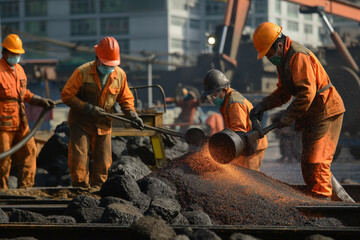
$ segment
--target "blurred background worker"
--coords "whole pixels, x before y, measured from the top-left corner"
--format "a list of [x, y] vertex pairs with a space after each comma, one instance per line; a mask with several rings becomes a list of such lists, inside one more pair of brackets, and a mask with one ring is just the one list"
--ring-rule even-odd
[[[252, 128], [252, 123], [249, 117], [249, 114], [253, 106], [243, 95], [230, 87], [230, 82], [222, 72], [218, 70], [213, 69], [208, 71], [204, 78], [204, 92], [202, 93], [202, 97], [207, 96], [210, 102], [220, 107], [220, 112], [224, 120], [225, 128], [229, 128], [235, 132], [249, 132]], [[248, 153], [247, 156], [242, 155], [233, 161], [234, 164], [254, 170], [259, 171], [262, 160], [263, 160], [268, 143], [266, 136], [257, 141], [253, 153]]]
[[255, 31], [253, 37], [254, 46], [258, 52], [257, 58], [260, 59], [266, 56], [270, 62], [277, 67], [278, 77], [277, 89], [273, 93], [266, 97], [252, 110], [251, 114], [261, 120], [263, 112], [282, 105], [289, 101], [293, 95], [294, 99], [284, 113], [273, 121], [279, 123], [279, 128], [290, 126], [295, 119], [296, 121], [296, 130], [302, 131], [302, 172], [304, 180], [309, 189], [310, 193], [316, 197], [328, 199], [332, 196], [332, 188], [330, 167], [336, 148], [342, 126], [343, 114], [345, 110], [343, 102], [335, 87], [331, 83], [329, 77], [320, 62], [311, 51], [283, 34], [282, 33], [282, 28], [273, 23], [266, 22], [259, 25]]
[[[50, 99], [45, 99], [33, 94], [27, 88], [27, 78], [23, 69], [19, 64], [21, 55], [25, 53], [21, 40], [17, 34], [10, 34], [4, 40], [2, 44], [2, 57], [0, 61], [0, 152], [2, 153], [9, 150], [26, 136], [30, 132], [26, 116], [24, 102], [35, 105], [47, 108], [52, 108], [56, 104]], [[33, 187], [36, 168], [36, 147], [34, 138], [30, 138], [30, 140], [18, 151], [12, 155], [0, 160], [0, 189], [8, 189], [8, 181], [12, 162], [17, 167], [18, 188]]]
[[[112, 119], [106, 116], [106, 112], [113, 113], [114, 104], [118, 101], [125, 116], [132, 121], [132, 126], [136, 128], [143, 129], [143, 123], [137, 114], [134, 107], [134, 98], [128, 86], [126, 74], [118, 65], [120, 64], [120, 51], [118, 43], [113, 37], [105, 37], [95, 46], [96, 60], [82, 65], [76, 69], [68, 80], [61, 93], [61, 100], [70, 107], [68, 119], [70, 133], [70, 137], [68, 163], [72, 179], [72, 185], [78, 187], [101, 186], [106, 180], [108, 176], [108, 170], [112, 163], [111, 136], [111, 127]], [[89, 178], [89, 167], [88, 152], [90, 148], [93, 160], [91, 181]]]
[[176, 118], [176, 123], [182, 124], [184, 125], [180, 127], [180, 132], [185, 132], [192, 123], [194, 123], [194, 119], [196, 111], [196, 109], [200, 104], [199, 100], [194, 91], [190, 89], [184, 87], [181, 91], [181, 96], [176, 101], [176, 106], [181, 107], [181, 111], [177, 119]]

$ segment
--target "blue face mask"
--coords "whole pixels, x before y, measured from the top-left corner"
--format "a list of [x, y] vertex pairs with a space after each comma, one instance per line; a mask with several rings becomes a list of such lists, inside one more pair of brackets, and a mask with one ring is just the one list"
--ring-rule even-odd
[[113, 72], [115, 68], [116, 67], [103, 66], [105, 65], [101, 64], [98, 66], [98, 69], [102, 74], [107, 75]]
[[215, 104], [217, 106], [221, 106], [223, 104], [224, 100], [224, 97], [223, 99], [219, 99], [221, 98], [219, 97], [221, 92], [217, 95], [216, 99], [211, 100], [213, 104]]
[[18, 63], [20, 62], [20, 56], [9, 56], [7, 59], [7, 63], [8, 61], [9, 65], [13, 66]]

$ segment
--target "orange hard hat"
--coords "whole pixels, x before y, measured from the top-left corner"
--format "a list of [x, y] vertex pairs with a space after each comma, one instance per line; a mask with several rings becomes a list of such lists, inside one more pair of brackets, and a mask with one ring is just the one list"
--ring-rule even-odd
[[22, 46], [23, 45], [21, 40], [18, 35], [14, 34], [9, 34], [4, 40], [2, 44], [2, 46], [8, 50], [13, 53], [20, 54], [24, 54], [25, 52], [25, 51]]
[[258, 59], [260, 59], [264, 57], [267, 53], [271, 47], [273, 43], [274, 43], [281, 33], [282, 29], [282, 27], [270, 22], [264, 22], [258, 26], [253, 35], [253, 42], [255, 47], [258, 52], [257, 60]]
[[97, 56], [104, 65], [111, 66], [116, 66], [120, 64], [120, 49], [117, 40], [112, 37], [105, 37], [100, 41], [98, 45], [95, 45], [95, 51], [97, 55]]

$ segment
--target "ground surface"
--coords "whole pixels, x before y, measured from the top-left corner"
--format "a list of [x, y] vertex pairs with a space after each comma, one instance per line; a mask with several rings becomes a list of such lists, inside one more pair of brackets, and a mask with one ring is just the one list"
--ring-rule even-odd
[[[269, 145], [262, 163], [260, 171], [271, 177], [290, 184], [304, 184], [301, 172], [300, 162], [284, 162], [282, 163], [278, 161], [281, 157], [279, 149], [278, 141], [270, 141]], [[343, 148], [340, 153], [338, 157], [333, 163], [331, 169], [332, 172], [339, 182], [341, 182], [346, 179], [350, 179], [352, 181], [356, 183], [360, 183], [360, 160], [353, 157], [347, 148]]]

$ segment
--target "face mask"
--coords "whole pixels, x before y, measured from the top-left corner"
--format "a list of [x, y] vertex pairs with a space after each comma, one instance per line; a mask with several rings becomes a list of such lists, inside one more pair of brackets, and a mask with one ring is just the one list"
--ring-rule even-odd
[[282, 57], [281, 57], [276, 54], [274, 56], [268, 59], [273, 65], [277, 66], [281, 65], [282, 61]]
[[113, 72], [115, 68], [116, 67], [103, 66], [105, 65], [101, 64], [98, 66], [98, 69], [102, 74], [107, 75]]
[[7, 63], [8, 61], [9, 65], [13, 66], [18, 63], [20, 62], [20, 56], [9, 56], [7, 59]]
[[224, 97], [223, 99], [219, 99], [221, 98], [219, 97], [221, 93], [221, 91], [217, 96], [216, 98], [211, 100], [212, 103], [217, 106], [221, 106], [223, 104], [224, 100]]

